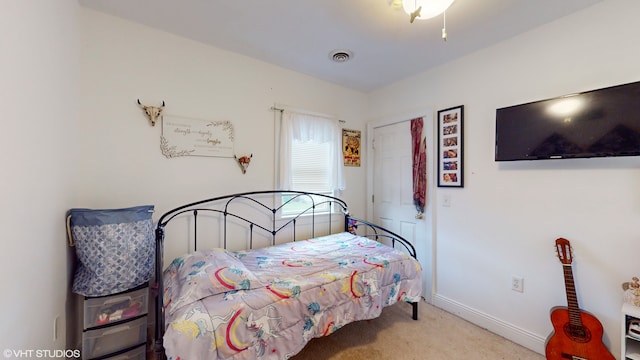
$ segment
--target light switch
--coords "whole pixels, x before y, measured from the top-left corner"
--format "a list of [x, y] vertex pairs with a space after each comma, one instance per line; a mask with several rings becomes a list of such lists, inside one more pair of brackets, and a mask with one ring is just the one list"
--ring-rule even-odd
[[451, 205], [451, 195], [447, 194], [445, 194], [444, 196], [443, 194], [443, 198], [442, 205], [444, 207], [450, 207]]

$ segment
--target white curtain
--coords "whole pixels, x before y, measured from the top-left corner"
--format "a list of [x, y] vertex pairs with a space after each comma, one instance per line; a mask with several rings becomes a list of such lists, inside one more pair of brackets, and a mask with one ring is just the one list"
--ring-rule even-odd
[[333, 166], [331, 170], [329, 188], [334, 191], [346, 189], [342, 171], [341, 131], [337, 120], [324, 117], [283, 110], [282, 115], [280, 133], [280, 161], [279, 188], [283, 190], [292, 190], [292, 173], [291, 169], [292, 145], [294, 140], [304, 142], [312, 141], [318, 143], [332, 143], [330, 154]]

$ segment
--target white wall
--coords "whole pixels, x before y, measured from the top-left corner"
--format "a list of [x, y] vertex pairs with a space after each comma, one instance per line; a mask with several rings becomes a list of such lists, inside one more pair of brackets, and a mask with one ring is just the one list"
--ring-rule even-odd
[[[640, 80], [639, 64], [640, 48], [636, 46], [640, 25], [636, 18], [640, 10], [640, 2], [633, 0], [610, 0], [435, 69], [373, 92], [370, 97], [369, 117], [373, 118], [421, 107], [437, 110], [459, 105], [465, 105], [465, 187], [461, 189], [438, 188], [436, 196], [437, 227], [436, 232], [437, 263], [435, 303], [542, 353], [545, 339], [552, 329], [548, 314], [551, 307], [566, 304], [562, 269], [554, 251], [554, 239], [563, 236], [571, 241], [575, 257], [573, 268], [581, 307], [597, 316], [605, 326], [605, 343], [619, 357], [620, 336], [619, 313], [622, 302], [621, 283], [638, 274], [637, 258], [640, 248], [640, 157], [497, 163], [493, 160], [495, 121], [495, 110], [501, 107]], [[524, 276], [524, 293], [512, 292], [511, 275]], [[442, 207], [441, 201], [444, 194], [451, 195], [451, 207]], [[450, 41], [456, 41], [453, 27], [450, 31]]]
[[[183, 202], [211, 195], [273, 187], [273, 114], [268, 108], [276, 102], [337, 116], [348, 121], [345, 127], [364, 130], [364, 118], [378, 119], [423, 108], [439, 109], [465, 104], [466, 188], [436, 190], [437, 236], [436, 303], [539, 351], [551, 328], [548, 318], [549, 307], [565, 304], [562, 274], [551, 245], [558, 235], [571, 239], [576, 257], [574, 265], [580, 303], [604, 322], [607, 342], [617, 354], [619, 346], [620, 283], [636, 274], [640, 204], [640, 158], [570, 160], [500, 164], [492, 161], [495, 108], [585, 90], [640, 80], [637, 66], [640, 53], [635, 37], [640, 27], [634, 15], [640, 12], [640, 4], [633, 0], [610, 0], [439, 68], [366, 95], [240, 56], [81, 8], [80, 29], [76, 28], [77, 3], [71, 0], [43, 6], [42, 2], [13, 0], [3, 4], [0, 26], [3, 55], [0, 59], [2, 107], [4, 114], [0, 148], [3, 157], [1, 218], [5, 234], [0, 259], [4, 289], [16, 289], [0, 299], [3, 347], [17, 349], [63, 348], [64, 336], [53, 342], [53, 320], [58, 314], [64, 319], [68, 276], [63, 216], [70, 207], [118, 207], [149, 203], [157, 206], [159, 213]], [[190, 157], [166, 160], [159, 151], [160, 126], [150, 127], [134, 101], [139, 98], [146, 103], [167, 102], [166, 113], [233, 122], [236, 127], [236, 152], [255, 154], [246, 176], [231, 159]], [[365, 167], [345, 169], [349, 188], [345, 196], [356, 214], [365, 214]], [[524, 294], [510, 291], [510, 281], [513, 274], [525, 277]], [[444, 193], [451, 195], [452, 207], [442, 208], [439, 201]], [[82, 36], [79, 56], [76, 40], [78, 32]], [[76, 84], [79, 58], [80, 86]]]
[[[77, 171], [78, 119], [76, 109], [78, 97], [77, 1], [65, 0], [53, 2], [11, 0], [3, 2], [0, 14], [0, 46], [0, 102], [2, 131], [0, 131], [0, 152], [2, 159], [2, 172], [0, 186], [0, 216], [3, 234], [0, 246], [0, 268], [2, 291], [0, 298], [0, 316], [3, 325], [0, 329], [0, 345], [3, 349], [19, 351], [64, 349], [64, 335], [65, 303], [67, 291], [67, 250], [65, 234], [65, 213], [75, 202], [75, 175]], [[60, 316], [59, 337], [54, 341], [53, 323], [56, 316]]]
[[[93, 208], [121, 207], [142, 204], [156, 204], [156, 220], [162, 212], [188, 202], [231, 193], [274, 188], [274, 118], [280, 114], [269, 109], [276, 103], [334, 116], [347, 121], [344, 127], [364, 131], [366, 95], [268, 64], [84, 8], [81, 17], [81, 47], [82, 87], [80, 103], [83, 170], [80, 175], [79, 193], [81, 201], [75, 205]], [[202, 119], [231, 121], [235, 129], [235, 150], [238, 156], [254, 153], [251, 163], [244, 176], [233, 158], [196, 157], [166, 158], [160, 150], [161, 125], [152, 127], [137, 104], [137, 99], [148, 105], [159, 105], [163, 100], [167, 104], [164, 113]], [[365, 166], [357, 168], [345, 168], [347, 187], [344, 198], [352, 207], [352, 212], [364, 216]]]

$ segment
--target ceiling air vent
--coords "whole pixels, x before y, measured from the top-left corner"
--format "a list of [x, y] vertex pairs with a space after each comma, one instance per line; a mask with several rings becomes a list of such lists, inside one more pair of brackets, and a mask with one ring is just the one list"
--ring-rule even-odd
[[333, 50], [329, 55], [330, 59], [338, 63], [342, 63], [346, 62], [351, 59], [352, 55], [351, 51], [345, 50]]

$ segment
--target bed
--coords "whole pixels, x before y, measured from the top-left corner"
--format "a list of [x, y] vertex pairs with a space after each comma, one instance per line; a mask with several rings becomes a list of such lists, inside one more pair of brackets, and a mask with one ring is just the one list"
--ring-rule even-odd
[[[217, 197], [187, 204], [167, 212], [159, 218], [156, 229], [155, 325], [154, 350], [158, 359], [290, 359], [312, 339], [332, 334], [348, 323], [378, 317], [384, 307], [405, 301], [413, 307], [413, 319], [417, 320], [417, 308], [422, 292], [421, 267], [412, 244], [400, 236], [370, 222], [352, 217], [344, 201], [335, 197], [313, 193], [290, 191], [259, 191]], [[172, 259], [164, 269], [164, 252], [178, 243], [186, 245], [188, 251]]]

